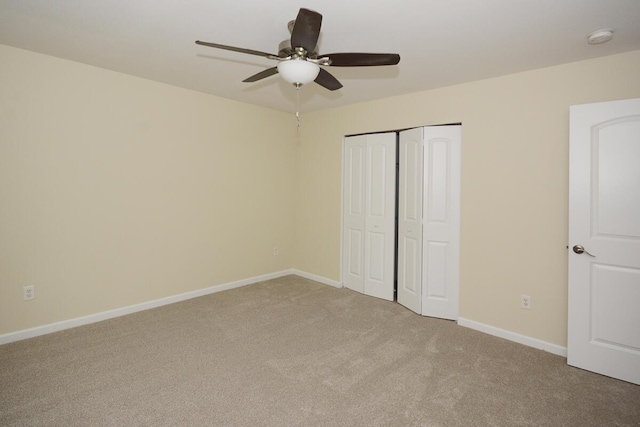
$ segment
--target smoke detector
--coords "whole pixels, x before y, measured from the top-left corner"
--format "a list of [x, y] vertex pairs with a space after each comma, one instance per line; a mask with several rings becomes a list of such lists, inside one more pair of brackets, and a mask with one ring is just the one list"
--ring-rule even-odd
[[605, 43], [609, 41], [613, 38], [613, 31], [609, 29], [602, 29], [592, 32], [588, 37], [588, 43], [593, 45]]

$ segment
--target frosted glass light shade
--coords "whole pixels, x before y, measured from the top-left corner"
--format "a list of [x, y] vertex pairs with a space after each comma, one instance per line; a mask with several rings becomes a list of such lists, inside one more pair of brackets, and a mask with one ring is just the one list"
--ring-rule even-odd
[[320, 67], [315, 63], [300, 59], [291, 59], [293, 60], [283, 61], [278, 63], [277, 68], [279, 73], [285, 81], [289, 82], [289, 83], [302, 85], [307, 84], [315, 80], [319, 72]]

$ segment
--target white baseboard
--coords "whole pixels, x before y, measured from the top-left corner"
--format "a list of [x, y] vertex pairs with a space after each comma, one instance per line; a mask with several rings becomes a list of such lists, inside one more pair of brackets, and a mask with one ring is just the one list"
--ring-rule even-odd
[[458, 318], [458, 325], [469, 328], [521, 344], [546, 351], [563, 357], [567, 357], [567, 348], [530, 337], [509, 331], [471, 320], [463, 318]]
[[[54, 323], [37, 327], [0, 335], [0, 345], [35, 337], [76, 327], [93, 323], [162, 306], [248, 285], [293, 274], [305, 278], [327, 285], [338, 288], [343, 288], [342, 283], [317, 275], [294, 269], [291, 269], [227, 283], [142, 303]], [[463, 318], [458, 318], [459, 325], [525, 345], [543, 350], [563, 357], [567, 357], [567, 349], [564, 347], [474, 321]]]
[[[458, 325], [472, 329], [531, 347], [543, 350], [562, 357], [567, 357], [567, 348], [530, 337], [502, 329], [478, 322], [463, 318], [458, 318]], [[343, 284], [336, 281], [299, 270], [294, 269], [290, 271], [292, 274], [324, 284], [338, 288], [342, 288]]]
[[294, 270], [286, 270], [278, 272], [267, 274], [251, 278], [240, 280], [180, 294], [151, 301], [80, 317], [32, 328], [0, 335], [0, 345], [35, 337], [72, 328], [138, 312], [198, 297], [244, 286], [288, 275], [295, 274]]
[[320, 276], [294, 269], [290, 271], [292, 274], [324, 284], [334, 287], [339, 288], [343, 287], [342, 283]]

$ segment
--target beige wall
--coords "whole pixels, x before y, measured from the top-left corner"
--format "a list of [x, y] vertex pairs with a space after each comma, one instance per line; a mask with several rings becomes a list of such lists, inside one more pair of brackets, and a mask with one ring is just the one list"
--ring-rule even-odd
[[[48, 324], [293, 267], [331, 280], [340, 281], [341, 138], [347, 134], [456, 122], [463, 122], [461, 282], [461, 317], [560, 345], [566, 345], [568, 146], [568, 105], [640, 97], [640, 51], [304, 115], [299, 136], [289, 115], [0, 45], [0, 301], [0, 334]], [[36, 285], [36, 300], [22, 302], [22, 285]], [[532, 311], [519, 310], [519, 295], [532, 295]], [[280, 257], [272, 257], [273, 246], [280, 247]]]
[[[297, 221], [295, 265], [298, 269], [340, 281], [341, 144], [343, 135], [458, 122], [462, 122], [462, 184], [460, 316], [472, 320], [566, 347], [567, 302], [568, 121], [570, 105], [577, 104], [640, 97], [640, 51], [516, 74], [305, 115], [303, 127], [307, 130], [297, 150]], [[532, 297], [532, 310], [526, 311], [518, 308], [521, 293]]]
[[[16, 331], [291, 268], [293, 264], [295, 123], [289, 115], [0, 45], [0, 242], [0, 334]], [[22, 302], [23, 285], [36, 285], [36, 299]], [[280, 247], [280, 256], [273, 257], [273, 246]]]

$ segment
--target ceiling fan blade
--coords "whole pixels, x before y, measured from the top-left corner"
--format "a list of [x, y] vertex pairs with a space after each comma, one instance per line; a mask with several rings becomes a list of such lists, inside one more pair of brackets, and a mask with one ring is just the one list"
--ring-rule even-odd
[[200, 45], [237, 52], [266, 57], [271, 59], [277, 57], [277, 55], [270, 54], [265, 52], [248, 49], [231, 46], [214, 43], [205, 42], [197, 40], [195, 43]]
[[345, 67], [364, 66], [375, 66], [394, 65], [398, 64], [400, 60], [400, 54], [376, 53], [334, 53], [332, 54], [324, 54], [319, 56], [318, 59], [328, 57], [331, 61], [331, 66], [341, 66]]
[[243, 80], [243, 82], [255, 82], [260, 80], [271, 76], [278, 73], [278, 71], [277, 67], [271, 67], [273, 68], [266, 69], [262, 71]]
[[343, 86], [336, 78], [327, 71], [322, 68], [321, 67], [319, 73], [315, 80], [316, 83], [324, 87], [329, 90], [333, 91], [342, 88]]
[[291, 48], [301, 47], [305, 49], [308, 53], [312, 53], [316, 47], [320, 32], [322, 20], [322, 15], [317, 12], [307, 9], [301, 8], [298, 14], [293, 28], [291, 34]]

